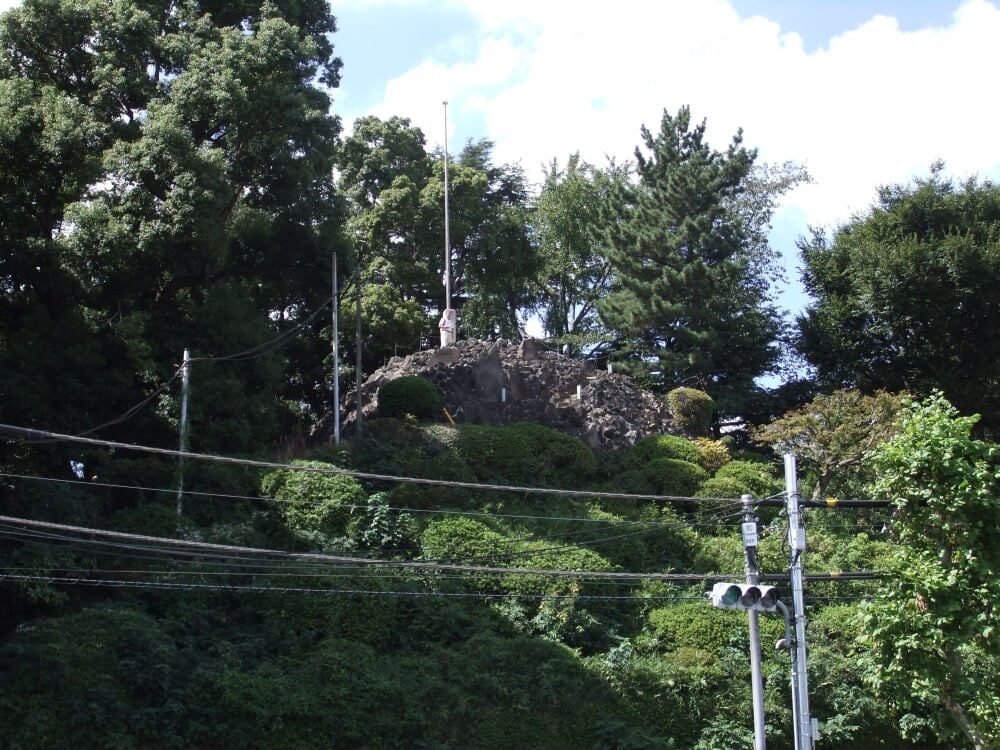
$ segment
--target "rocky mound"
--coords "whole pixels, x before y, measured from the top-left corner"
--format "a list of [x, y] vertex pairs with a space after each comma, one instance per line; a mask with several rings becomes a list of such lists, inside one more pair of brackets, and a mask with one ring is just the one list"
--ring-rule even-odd
[[[456, 423], [475, 423], [501, 425], [522, 421], [536, 422], [579, 437], [596, 449], [624, 448], [646, 435], [677, 431], [667, 406], [652, 394], [639, 388], [626, 376], [595, 369], [584, 362], [544, 350], [539, 342], [529, 339], [516, 344], [508, 341], [487, 342], [475, 340], [458, 341], [455, 346], [418, 352], [404, 357], [395, 357], [369, 377], [362, 387], [365, 419], [377, 415], [379, 387], [388, 381], [406, 375], [419, 375], [433, 382], [441, 392], [447, 411]], [[344, 400], [345, 430], [354, 427], [356, 396], [352, 392]]]

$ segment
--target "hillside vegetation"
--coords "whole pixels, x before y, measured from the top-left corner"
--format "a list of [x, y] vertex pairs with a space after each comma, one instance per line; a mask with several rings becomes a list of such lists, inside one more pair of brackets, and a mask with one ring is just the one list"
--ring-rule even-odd
[[[987, 180], [953, 181], [939, 163], [910, 184], [882, 187], [870, 209], [798, 243], [810, 305], [793, 321], [775, 303], [780, 254], [767, 240], [781, 198], [811, 177], [797, 163], [764, 164], [739, 131], [718, 150], [689, 106], [677, 104], [649, 127], [638, 122], [635, 160], [594, 166], [574, 154], [550, 162], [537, 189], [518, 163], [496, 164], [491, 141], [471, 139], [448, 164], [406, 117], [360, 117], [347, 132], [337, 113], [336, 21], [326, 0], [25, 0], [0, 16], [0, 730], [0, 748], [310, 748], [426, 750], [748, 748], [752, 732], [747, 615], [713, 608], [702, 596], [715, 581], [743, 578], [741, 495], [752, 494], [760, 522], [759, 566], [787, 596], [788, 526], [780, 455], [798, 456], [805, 512], [810, 703], [825, 745], [849, 748], [996, 748], [1000, 742], [998, 480], [1000, 280], [1000, 189]], [[516, 342], [529, 320], [543, 326], [542, 347], [577, 370], [556, 390], [487, 362], [468, 388], [490, 407], [461, 413], [434, 382], [370, 380], [381, 366], [435, 346], [444, 309], [457, 312], [459, 341]], [[771, 649], [785, 627], [770, 614], [762, 621], [768, 745], [793, 748], [788, 653]], [[333, 416], [366, 389], [383, 391], [340, 437]], [[513, 385], [543, 419], [493, 419]], [[602, 419], [581, 429], [593, 394], [605, 399]], [[629, 419], [623, 402], [650, 407], [650, 420]], [[452, 362], [458, 346], [434, 352]]]

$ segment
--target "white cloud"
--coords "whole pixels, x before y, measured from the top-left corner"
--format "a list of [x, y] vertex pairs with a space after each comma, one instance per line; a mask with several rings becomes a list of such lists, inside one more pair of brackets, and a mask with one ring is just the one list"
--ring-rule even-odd
[[449, 99], [449, 111], [479, 113], [501, 161], [519, 161], [534, 175], [541, 164], [579, 149], [588, 160], [602, 163], [605, 154], [628, 159], [638, 143], [640, 124], [657, 130], [663, 109], [673, 112], [688, 103], [696, 119], [707, 118], [709, 142], [721, 150], [740, 126], [745, 130], [745, 145], [759, 148], [762, 160], [805, 162], [817, 184], [799, 189], [789, 199], [816, 225], [842, 221], [871, 204], [877, 186], [926, 174], [931, 161], [944, 158], [951, 174], [1000, 175], [1000, 141], [994, 135], [1000, 104], [982, 84], [997, 69], [1000, 11], [986, 0], [970, 0], [960, 7], [947, 27], [903, 32], [893, 18], [879, 16], [832, 39], [818, 51], [807, 54], [800, 37], [761, 17], [743, 19], [723, 0], [649, 2], [620, 0], [613, 5], [593, 2], [562, 3], [522, 0], [499, 3], [468, 0], [465, 7], [481, 20], [478, 54], [471, 61], [448, 66], [430, 59], [388, 84], [378, 113], [410, 116], [434, 142], [441, 128], [440, 100]]

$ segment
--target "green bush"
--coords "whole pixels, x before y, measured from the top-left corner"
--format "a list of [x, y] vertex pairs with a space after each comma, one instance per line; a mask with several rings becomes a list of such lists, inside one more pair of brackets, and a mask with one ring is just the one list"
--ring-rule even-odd
[[687, 434], [695, 436], [703, 436], [709, 433], [715, 408], [715, 404], [712, 398], [702, 390], [681, 387], [670, 391], [667, 395], [667, 402], [672, 415], [680, 428]]
[[422, 376], [402, 376], [386, 383], [378, 389], [378, 412], [381, 417], [401, 418], [407, 415], [425, 419], [434, 417], [440, 413], [443, 407], [441, 395], [435, 385]]
[[755, 462], [742, 460], [734, 460], [720, 467], [715, 476], [720, 479], [726, 478], [734, 480], [742, 485], [757, 498], [765, 498], [782, 492], [784, 485], [770, 474], [770, 469], [767, 465]]
[[631, 494], [654, 494], [654, 488], [650, 482], [645, 472], [641, 469], [630, 469], [619, 474], [613, 479], [610, 491]]
[[668, 495], [692, 496], [702, 482], [708, 479], [708, 473], [695, 463], [674, 458], [656, 458], [645, 465], [644, 472], [650, 482], [659, 494]]
[[699, 465], [711, 474], [713, 474], [723, 465], [732, 460], [728, 446], [723, 440], [715, 440], [703, 438], [696, 438], [694, 442], [698, 448], [700, 453]]
[[720, 477], [716, 476], [705, 480], [699, 486], [695, 495], [696, 497], [705, 498], [730, 498], [737, 499], [741, 498], [743, 494], [752, 494], [747, 486], [738, 480], [732, 477]]
[[699, 464], [701, 457], [701, 452], [696, 444], [686, 438], [667, 434], [646, 436], [635, 443], [630, 449], [626, 458], [626, 465], [630, 468], [641, 468], [649, 462], [657, 459], [666, 458], [678, 459], [695, 464]]
[[[339, 535], [345, 533], [353, 508], [367, 504], [367, 496], [359, 482], [352, 477], [311, 471], [281, 469], [267, 474], [261, 480], [261, 492], [276, 501], [279, 512], [289, 528], [298, 532], [317, 532]], [[292, 465], [307, 468], [331, 470], [339, 469], [335, 465], [314, 461], [295, 461]]]
[[647, 617], [648, 626], [655, 636], [660, 649], [664, 651], [673, 651], [681, 647], [692, 648], [716, 655], [727, 646], [739, 621], [729, 612], [718, 610], [703, 602], [687, 604], [681, 604], [653, 609]]
[[485, 480], [529, 484], [537, 486], [567, 484], [578, 487], [581, 481], [592, 477], [596, 473], [597, 463], [593, 452], [579, 439], [541, 425], [530, 423], [517, 423], [504, 427], [495, 427], [480, 425], [467, 425], [461, 428], [458, 448], [461, 458], [470, 465], [479, 478]]
[[591, 478], [597, 471], [597, 460], [592, 450], [578, 438], [536, 423], [524, 422], [513, 424], [506, 428], [506, 433], [527, 443], [526, 448], [535, 459], [535, 471], [547, 481], [554, 484], [569, 484], [578, 487], [581, 480]]

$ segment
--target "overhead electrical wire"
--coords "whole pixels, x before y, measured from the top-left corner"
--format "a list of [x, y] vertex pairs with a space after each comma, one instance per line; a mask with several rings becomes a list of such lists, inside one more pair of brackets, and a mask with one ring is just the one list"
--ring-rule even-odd
[[[513, 520], [587, 523], [600, 524], [655, 526], [662, 528], [676, 528], [700, 524], [696, 522], [647, 520], [613, 520], [602, 518], [517, 514], [488, 511], [472, 511], [446, 508], [436, 509], [414, 508], [403, 506], [386, 506], [389, 510], [419, 515], [434, 515], [463, 516]], [[75, 485], [91, 488], [104, 488], [176, 495], [176, 487], [170, 488], [103, 482], [96, 479], [88, 480], [63, 477], [47, 477], [0, 471], [0, 476], [14, 479]], [[312, 504], [320, 501], [296, 500], [257, 495], [246, 495], [190, 490], [185, 489], [185, 496], [225, 500], [243, 500], [279, 504]], [[346, 503], [339, 506], [348, 510], [362, 510], [371, 504]], [[734, 517], [742, 514], [741, 510], [730, 513]]]
[[280, 560], [391, 568], [403, 570], [421, 570], [483, 573], [509, 575], [522, 575], [603, 579], [622, 581], [673, 581], [718, 580], [721, 576], [709, 574], [644, 573], [516, 568], [492, 566], [473, 566], [421, 560], [392, 560], [309, 552], [290, 552], [281, 550], [230, 545], [160, 537], [5, 516], [0, 516], [0, 524], [61, 532], [67, 535], [71, 533], [127, 542], [148, 543], [187, 554], [202, 552], [248, 559]]
[[141, 589], [198, 590], [208, 590], [247, 593], [304, 593], [330, 596], [337, 595], [387, 596], [401, 598], [453, 598], [487, 600], [509, 599], [513, 598], [544, 601], [551, 600], [570, 600], [625, 601], [639, 603], [650, 601], [703, 601], [703, 596], [661, 595], [651, 594], [640, 599], [631, 595], [571, 594], [484, 592], [461, 592], [361, 589], [336, 589], [317, 587], [294, 587], [286, 586], [209, 584], [193, 582], [133, 581], [118, 579], [93, 579], [64, 576], [51, 576], [0, 574], [0, 581], [7, 580], [68, 585]]
[[[218, 357], [194, 357], [187, 360], [188, 365], [194, 362], [208, 363], [230, 361], [244, 361], [267, 355], [280, 348], [297, 333], [312, 322], [333, 300], [332, 295], [318, 307], [313, 313], [290, 329], [281, 333], [277, 337], [242, 352]], [[185, 364], [177, 365], [172, 375], [148, 396], [113, 419], [78, 433], [77, 436], [83, 437], [111, 426], [125, 422], [147, 406], [170, 386], [184, 372]]]
[[[530, 516], [442, 509], [433, 511], [391, 506], [385, 506], [388, 510], [398, 513], [433, 513], [446, 516], [455, 515], [478, 517], [493, 519], [547, 521], [566, 523], [584, 522], [602, 524], [598, 529], [583, 529], [546, 534], [532, 534], [505, 539], [506, 545], [553, 539], [565, 540], [599, 532], [633, 530], [557, 546], [513, 551], [468, 559], [509, 559], [536, 556], [567, 550], [593, 547], [627, 538], [701, 525], [715, 526], [722, 520], [739, 516], [742, 511], [733, 511], [731, 507], [712, 510], [710, 514], [721, 514], [717, 520], [700, 522], [695, 521], [623, 520], [570, 517]], [[52, 478], [13, 474], [0, 472], [0, 476], [37, 481], [49, 481], [88, 487], [108, 487], [119, 489], [174, 493], [175, 490], [106, 483], [64, 478]], [[223, 497], [277, 503], [318, 504], [322, 501], [292, 501], [258, 496], [224, 495]], [[348, 510], [365, 510], [372, 506], [365, 504], [345, 504], [339, 507]], [[192, 493], [214, 498], [214, 493]]]
[[[330, 467], [308, 466], [207, 454], [92, 438], [0, 423], [0, 434], [31, 443], [57, 441], [72, 442], [120, 450], [143, 452], [173, 457], [254, 468], [307, 472], [377, 481], [417, 484], [463, 489], [564, 496], [591, 499], [620, 499], [675, 503], [682, 502], [730, 504], [742, 504], [742, 499], [733, 498], [610, 492], [598, 490], [577, 490], [517, 485], [505, 485], [382, 474]], [[806, 507], [831, 507], [876, 508], [891, 506], [891, 501], [865, 500], [835, 502], [800, 503]], [[768, 498], [752, 499], [753, 506], [784, 505], [784, 501], [773, 495]]]
[[188, 362], [209, 362], [244, 361], [264, 356], [280, 348], [297, 333], [315, 320], [318, 315], [334, 300], [331, 295], [308, 316], [293, 327], [283, 332], [273, 339], [243, 351], [228, 355], [213, 357], [195, 357], [188, 360]]
[[725, 503], [731, 504], [742, 503], [740, 499], [730, 498], [609, 492], [597, 490], [576, 490], [516, 485], [504, 485], [381, 474], [329, 467], [308, 466], [199, 453], [91, 438], [5, 424], [0, 424], [0, 434], [30, 442], [49, 441], [53, 440], [78, 443], [120, 450], [127, 450], [208, 462], [263, 469], [297, 471], [369, 480], [477, 490], [577, 497], [591, 499], [620, 499], [665, 502]]

